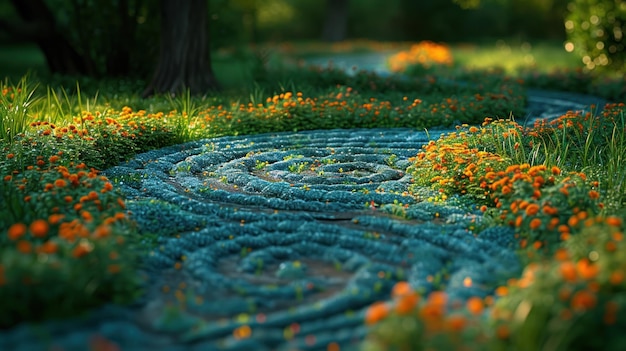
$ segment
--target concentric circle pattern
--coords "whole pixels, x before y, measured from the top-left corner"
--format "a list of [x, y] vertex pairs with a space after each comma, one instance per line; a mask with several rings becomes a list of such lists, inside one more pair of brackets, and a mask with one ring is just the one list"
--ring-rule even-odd
[[145, 263], [150, 275], [148, 302], [138, 314], [137, 323], [152, 331], [169, 334], [177, 343], [230, 350], [296, 350], [325, 349], [327, 344], [356, 345], [365, 333], [363, 318], [365, 307], [377, 300], [386, 299], [393, 284], [404, 279], [425, 293], [435, 289], [446, 289], [452, 300], [488, 294], [495, 283], [517, 272], [519, 265], [509, 240], [512, 234], [503, 228], [489, 240], [477, 238], [467, 228], [480, 214], [470, 206], [442, 206], [424, 200], [431, 194], [409, 195], [410, 176], [403, 174], [409, 160], [428, 139], [426, 133], [403, 129], [376, 130], [337, 130], [222, 138], [190, 143], [140, 155], [130, 162], [107, 171], [129, 197], [129, 207], [144, 233], [159, 233], [162, 239]]
[[[410, 161], [428, 139], [437, 139], [441, 132], [402, 129], [332, 130], [220, 138], [193, 142], [147, 152], [105, 173], [127, 197], [127, 205], [147, 244], [157, 246], [144, 260], [147, 292], [135, 306], [106, 306], [80, 318], [47, 322], [36, 327], [25, 324], [0, 333], [0, 350], [85, 350], [90, 343], [109, 350], [101, 337], [115, 342], [121, 350], [326, 350], [329, 343], [337, 343], [344, 350], [355, 349], [367, 330], [363, 322], [366, 307], [374, 301], [386, 299], [394, 282], [405, 280], [424, 293], [437, 289], [444, 289], [453, 301], [491, 293], [494, 285], [518, 273], [521, 268], [513, 249], [514, 235], [508, 228], [490, 228], [476, 237], [470, 228], [482, 218], [473, 206], [451, 198], [443, 205], [426, 200], [433, 195], [427, 189], [408, 195], [411, 178], [403, 173]], [[580, 107], [573, 100], [535, 92], [529, 96], [529, 112], [538, 118], [550, 118]]]

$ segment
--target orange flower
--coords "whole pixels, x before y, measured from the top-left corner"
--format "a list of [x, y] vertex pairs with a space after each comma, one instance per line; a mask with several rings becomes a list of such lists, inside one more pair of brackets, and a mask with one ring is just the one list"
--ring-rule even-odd
[[546, 205], [543, 208], [543, 213], [547, 215], [555, 215], [558, 213], [558, 209], [557, 208]]
[[508, 339], [510, 335], [510, 333], [509, 329], [506, 325], [502, 324], [503, 325], [499, 325], [496, 329], [496, 334], [497, 338], [502, 339]]
[[613, 252], [617, 250], [617, 244], [613, 241], [608, 241], [605, 245], [605, 249], [609, 252]]
[[530, 229], [534, 230], [538, 229], [541, 225], [542, 223], [540, 219], [538, 218], [533, 218], [530, 223], [530, 225], [529, 223]]
[[568, 260], [569, 256], [568, 250], [564, 248], [560, 248], [556, 250], [554, 256], [556, 260], [560, 261], [564, 261]]
[[499, 286], [499, 287], [495, 289], [495, 292], [496, 296], [506, 296], [508, 293], [508, 287], [504, 286]]
[[466, 307], [470, 313], [474, 315], [478, 315], [482, 313], [484, 308], [483, 300], [480, 298], [475, 296], [470, 298], [469, 298], [466, 303]]
[[582, 278], [587, 279], [592, 279], [594, 278], [598, 275], [599, 271], [599, 266], [591, 262], [586, 258], [582, 258], [584, 259], [579, 260], [576, 265], [576, 269], [578, 273]]
[[17, 242], [17, 247], [18, 251], [24, 254], [28, 254], [32, 252], [32, 245], [29, 241], [23, 240], [21, 240]]
[[456, 332], [463, 330], [467, 324], [467, 321], [465, 317], [461, 315], [452, 315], [447, 318], [446, 323], [448, 328], [453, 331], [458, 331]]
[[595, 307], [597, 299], [594, 294], [587, 290], [580, 290], [574, 294], [571, 300], [571, 307], [575, 310], [583, 311], [588, 310]]
[[64, 216], [65, 215], [59, 214], [53, 214], [48, 217], [48, 222], [53, 225], [55, 225], [59, 223]]
[[610, 216], [605, 219], [605, 221], [606, 223], [612, 226], [619, 227], [622, 225], [622, 220], [619, 218], [614, 216]]
[[31, 233], [33, 237], [37, 237], [41, 238], [45, 237], [48, 234], [49, 228], [48, 222], [42, 219], [39, 219], [32, 222], [29, 228]]
[[89, 222], [93, 220], [93, 217], [90, 212], [86, 211], [81, 211], [80, 215], [85, 221]]
[[76, 258], [80, 258], [86, 255], [90, 252], [92, 251], [93, 247], [89, 242], [82, 240], [75, 247], [72, 252], [72, 256]]
[[58, 250], [58, 245], [55, 243], [51, 241], [47, 241], [37, 248], [37, 252], [42, 253], [49, 254], [53, 254], [57, 252]]
[[624, 280], [624, 273], [621, 271], [615, 271], [611, 272], [609, 279], [610, 284], [613, 285], [617, 285], [621, 284]]
[[590, 190], [588, 194], [591, 199], [597, 199], [601, 196], [600, 195], [597, 191], [593, 190]]
[[556, 166], [553, 166], [551, 170], [552, 174], [555, 175], [559, 175], [561, 172], [560, 168]]
[[405, 296], [410, 294], [413, 293], [413, 290], [409, 283], [405, 281], [401, 281], [397, 283], [396, 283], [393, 288], [391, 293], [392, 297], [397, 298]]
[[8, 233], [7, 233], [10, 240], [16, 240], [23, 236], [26, 233], [27, 229], [26, 225], [22, 223], [15, 223], [9, 228]]
[[529, 216], [533, 216], [538, 213], [540, 209], [538, 204], [532, 203], [528, 205], [528, 206], [526, 209], [526, 214]]
[[561, 301], [566, 301], [570, 299], [571, 295], [571, 288], [570, 288], [566, 286], [564, 287], [562, 287], [558, 292], [558, 296]]
[[368, 307], [366, 313], [365, 320], [366, 324], [370, 325], [374, 324], [387, 317], [389, 313], [389, 306], [384, 302], [377, 302]]
[[412, 292], [408, 294], [401, 297], [396, 301], [395, 306], [395, 310], [398, 314], [403, 315], [409, 314], [409, 313], [413, 312], [419, 301], [419, 296], [416, 292]]
[[435, 327], [436, 325], [434, 322], [438, 320], [444, 316], [445, 310], [443, 305], [428, 304], [423, 306], [419, 313], [422, 318], [428, 321], [426, 325]]
[[441, 291], [434, 291], [429, 294], [428, 299], [428, 303], [433, 305], [442, 306], [446, 304], [447, 302], [447, 295], [445, 292]]
[[54, 185], [59, 188], [62, 188], [66, 186], [67, 184], [67, 182], [63, 179], [57, 179], [56, 181], [55, 179]]
[[49, 161], [50, 163], [54, 163], [58, 161], [59, 160], [59, 156], [55, 155], [51, 156], [50, 155]]
[[572, 282], [576, 281], [577, 277], [578, 277], [576, 267], [571, 261], [567, 261], [560, 264], [559, 269], [561, 275], [564, 279], [565, 281]]

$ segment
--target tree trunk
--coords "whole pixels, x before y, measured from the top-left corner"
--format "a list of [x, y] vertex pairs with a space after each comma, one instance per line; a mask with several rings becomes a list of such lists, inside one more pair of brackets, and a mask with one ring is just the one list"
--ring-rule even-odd
[[[44, 55], [49, 69], [51, 73], [56, 73], [72, 75], [88, 75], [94, 73], [90, 64], [86, 58], [80, 56], [67, 40], [56, 28], [56, 21], [52, 13], [43, 0], [11, 0], [12, 4], [24, 22], [23, 26], [18, 25], [5, 27], [13, 34], [35, 42], [39, 47]], [[20, 28], [37, 28], [36, 31], [29, 30], [21, 31]]]
[[209, 29], [207, 21], [208, 11], [207, 0], [161, 0], [161, 38], [159, 59], [156, 71], [151, 82], [142, 95], [149, 96], [156, 93], [170, 93], [174, 94], [188, 89], [193, 94], [200, 94], [218, 88], [211, 66], [210, 57], [210, 51], [208, 47]]
[[119, 21], [119, 27], [115, 28], [114, 35], [110, 36], [110, 41], [109, 45], [111, 52], [106, 55], [106, 74], [110, 76], [128, 76], [131, 72], [131, 51], [134, 44], [135, 38], [137, 18], [137, 10], [131, 8], [128, 0], [120, 0], [117, 5], [116, 11], [118, 12], [117, 17]]
[[323, 40], [333, 42], [341, 41], [346, 39], [349, 7], [349, 0], [327, 0], [326, 5], [326, 13], [324, 26], [322, 36]]

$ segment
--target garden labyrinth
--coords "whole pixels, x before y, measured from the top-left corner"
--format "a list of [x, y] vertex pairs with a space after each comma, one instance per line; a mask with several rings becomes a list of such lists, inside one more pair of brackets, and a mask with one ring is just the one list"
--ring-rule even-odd
[[[123, 350], [323, 350], [335, 343], [343, 350], [355, 349], [367, 331], [363, 319], [368, 304], [388, 298], [393, 283], [404, 279], [423, 293], [442, 288], [452, 301], [491, 294], [495, 285], [519, 273], [521, 267], [514, 251], [512, 230], [492, 227], [477, 238], [471, 228], [481, 220], [476, 206], [453, 200], [443, 206], [432, 199], [438, 195], [424, 188], [410, 192], [411, 178], [404, 171], [423, 144], [445, 132], [401, 129], [357, 129], [295, 132], [201, 140], [145, 153], [104, 172], [126, 196], [128, 208], [146, 239], [157, 240], [156, 248], [145, 258], [146, 295], [132, 307], [108, 306], [76, 321], [50, 323], [41, 328], [20, 327], [0, 337], [0, 350], [42, 350], [41, 345], [56, 346], [60, 350], [83, 350], [95, 333], [113, 341]], [[544, 110], [565, 112], [576, 104], [547, 106], [549, 99], [541, 101]]]
[[500, 241], [477, 239], [466, 229], [479, 212], [475, 210], [438, 206], [425, 200], [435, 194], [409, 195], [410, 178], [403, 171], [425, 141], [424, 134], [408, 130], [334, 130], [218, 139], [186, 144], [141, 155], [127, 165], [109, 170], [108, 174], [126, 174], [131, 183], [121, 185], [131, 200], [128, 206], [144, 230], [168, 236], [150, 256], [147, 263], [152, 279], [151, 303], [144, 309], [146, 321], [155, 321], [168, 303], [184, 306], [185, 319], [170, 323], [152, 324], [150, 328], [177, 329], [176, 337], [185, 342], [212, 343], [216, 347], [241, 349], [243, 343], [255, 349], [325, 349], [330, 342], [343, 344], [359, 340], [363, 333], [363, 309], [376, 300], [385, 299], [395, 281], [406, 280], [427, 292], [444, 287], [452, 298], [464, 299], [473, 295], [486, 295], [495, 283], [515, 273], [519, 267], [513, 251], [507, 249], [510, 236], [498, 235]]

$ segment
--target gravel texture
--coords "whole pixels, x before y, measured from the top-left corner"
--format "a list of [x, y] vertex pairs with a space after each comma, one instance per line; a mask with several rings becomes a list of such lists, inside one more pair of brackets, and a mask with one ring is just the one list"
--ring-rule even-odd
[[[128, 207], [145, 237], [158, 235], [158, 245], [144, 260], [147, 293], [133, 307], [105, 306], [83, 317], [34, 325], [25, 324], [0, 333], [0, 350], [84, 350], [94, 336], [102, 336], [116, 343], [123, 350], [326, 350], [327, 343], [338, 342], [343, 350], [355, 349], [367, 330], [363, 323], [365, 308], [374, 301], [386, 299], [394, 282], [405, 280], [424, 293], [443, 288], [454, 301], [491, 294], [494, 285], [518, 274], [521, 267], [514, 251], [513, 232], [506, 228], [492, 228], [477, 236], [467, 228], [481, 217], [475, 206], [458, 201], [446, 206], [426, 201], [431, 194], [427, 188], [416, 197], [406, 194], [411, 178], [403, 173], [409, 161], [428, 140], [425, 132], [406, 129], [364, 129], [312, 131], [210, 139], [150, 151], [105, 172], [126, 195]], [[588, 102], [603, 103], [592, 98], [584, 101], [577, 95], [530, 91], [528, 119], [553, 118], [569, 110], [585, 109]], [[246, 338], [237, 338], [235, 329], [248, 325], [252, 333]], [[447, 130], [430, 131], [431, 139]], [[473, 284], [464, 284], [469, 277]], [[403, 217], [393, 215], [399, 210]]]

